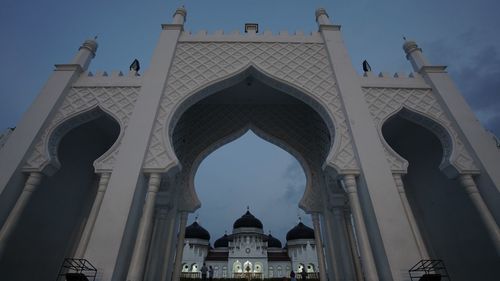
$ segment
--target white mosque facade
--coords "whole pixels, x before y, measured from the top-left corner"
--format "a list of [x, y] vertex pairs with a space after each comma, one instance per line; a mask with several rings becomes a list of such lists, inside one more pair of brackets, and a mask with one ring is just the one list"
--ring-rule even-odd
[[270, 234], [264, 234], [262, 222], [248, 211], [234, 222], [232, 234], [226, 234], [214, 241], [213, 248], [210, 243], [210, 233], [196, 221], [186, 227], [185, 238], [182, 259], [182, 277], [199, 278], [201, 266], [205, 263], [207, 267], [213, 266], [214, 278], [239, 278], [243, 277], [260, 278], [273, 278], [288, 277], [291, 271], [301, 273], [304, 269], [308, 274], [308, 278], [317, 278], [319, 266], [314, 234], [314, 230], [300, 222], [287, 233], [285, 246], [283, 247], [281, 241]]

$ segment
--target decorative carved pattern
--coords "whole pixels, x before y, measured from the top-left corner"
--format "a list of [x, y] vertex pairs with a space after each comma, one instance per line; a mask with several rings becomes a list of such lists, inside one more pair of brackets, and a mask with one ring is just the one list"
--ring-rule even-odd
[[[25, 164], [24, 170], [35, 171], [41, 171], [48, 167], [48, 169], [58, 169], [58, 163], [55, 155], [59, 141], [64, 135], [64, 133], [81, 124], [95, 118], [97, 113], [91, 110], [98, 107], [105, 111], [112, 116], [119, 122], [121, 131], [118, 139], [112, 147], [104, 154], [94, 162], [94, 166], [97, 171], [111, 171], [116, 158], [123, 133], [127, 126], [133, 109], [138, 96], [139, 87], [73, 87], [64, 99], [57, 111], [46, 127]], [[56, 130], [61, 127], [63, 130]]]
[[[402, 112], [404, 118], [410, 119], [433, 131], [440, 140], [443, 145], [443, 155], [444, 159], [443, 163], [447, 161], [460, 171], [478, 171], [471, 156], [460, 139], [450, 120], [446, 114], [430, 89], [384, 88], [363, 88], [364, 94], [375, 123], [379, 130], [380, 137], [383, 139], [381, 128], [387, 119], [404, 107], [413, 111]], [[390, 148], [384, 140], [385, 151], [392, 170], [400, 172], [405, 172], [408, 164], [405, 160]], [[442, 125], [446, 131], [441, 128]]]
[[328, 128], [335, 133], [335, 145], [327, 161], [334, 164], [339, 170], [357, 170], [358, 168], [346, 122], [344, 113], [339, 97], [334, 75], [329, 65], [327, 54], [322, 44], [274, 43], [212, 43], [179, 43], [170, 73], [154, 127], [144, 165], [144, 169], [165, 169], [175, 157], [168, 136], [168, 126], [172, 120], [173, 111], [187, 98], [209, 86], [233, 75], [252, 65], [269, 75], [310, 95], [327, 106], [335, 128]]

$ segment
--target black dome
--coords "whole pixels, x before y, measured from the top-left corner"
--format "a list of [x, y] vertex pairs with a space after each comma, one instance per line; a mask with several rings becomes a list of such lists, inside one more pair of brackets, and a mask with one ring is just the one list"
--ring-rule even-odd
[[210, 235], [208, 231], [202, 227], [195, 221], [190, 225], [186, 227], [185, 236], [185, 238], [191, 238], [207, 240], [207, 241], [210, 240]]
[[256, 218], [247, 210], [247, 212], [241, 217], [234, 222], [233, 227], [234, 229], [242, 227], [249, 227], [258, 228], [262, 229], [263, 227], [262, 223]]
[[291, 240], [302, 239], [315, 239], [314, 230], [305, 225], [301, 222], [298, 223], [300, 224], [298, 224], [287, 233], [286, 238], [287, 241]]
[[224, 247], [228, 247], [228, 236], [227, 234], [223, 234], [225, 235], [221, 237], [215, 241], [214, 246], [216, 248]]
[[269, 234], [268, 237], [268, 248], [281, 248], [282, 246], [281, 241]]

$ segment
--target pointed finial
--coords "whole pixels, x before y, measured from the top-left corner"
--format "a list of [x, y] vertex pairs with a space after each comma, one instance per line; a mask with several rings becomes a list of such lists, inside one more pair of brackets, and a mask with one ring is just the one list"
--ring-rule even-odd
[[249, 206], [247, 204], [247, 211], [249, 211]]
[[195, 218], [195, 222], [199, 223], [198, 222], [199, 214], [196, 214]]
[[300, 224], [302, 222], [301, 217], [302, 216], [298, 215], [298, 220]]
[[98, 39], [98, 35], [95, 35], [94, 38], [94, 40], [97, 40]]
[[407, 41], [407, 39], [404, 35], [402, 36], [404, 41]]

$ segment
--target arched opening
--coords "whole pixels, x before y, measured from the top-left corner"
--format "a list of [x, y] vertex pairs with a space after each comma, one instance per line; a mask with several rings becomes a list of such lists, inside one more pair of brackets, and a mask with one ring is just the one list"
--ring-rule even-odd
[[303, 271], [304, 270], [306, 270], [304, 264], [303, 263], [299, 263], [299, 265], [297, 271], [299, 273]]
[[237, 261], [233, 263], [233, 272], [239, 273], [243, 272], [241, 262]]
[[255, 263], [254, 272], [257, 273], [261, 273], [262, 271], [262, 267], [263, 267], [262, 263], [258, 262]]
[[194, 262], [191, 266], [191, 272], [198, 272], [199, 270], [198, 269], [198, 265], [195, 263]]
[[183, 170], [183, 177], [193, 198], [191, 211], [198, 208], [200, 203], [194, 191], [194, 175], [200, 163], [205, 157], [218, 148], [242, 135], [250, 129], [260, 137], [284, 149], [297, 158], [306, 172], [307, 182], [306, 194], [311, 187], [314, 180], [313, 174], [317, 175], [321, 173], [323, 163], [333, 143], [332, 127], [327, 124], [317, 111], [303, 101], [270, 86], [256, 78], [252, 73], [256, 70], [249, 69], [248, 76], [241, 77], [240, 82], [207, 97], [190, 106], [180, 117], [173, 130], [172, 143]]
[[[464, 189], [456, 179], [449, 179], [440, 168], [443, 157], [443, 142], [431, 131], [423, 126], [408, 120], [404, 114], [398, 113], [387, 121], [382, 128], [383, 136], [392, 149], [409, 162], [408, 172], [403, 178], [404, 188], [414, 215], [430, 256], [444, 261], [453, 280], [494, 280], [496, 277], [490, 276], [500, 261], [477, 212]], [[496, 270], [497, 276], [500, 271]]]
[[315, 272], [315, 268], [314, 264], [308, 264], [306, 271], [308, 273], [313, 273]]
[[[178, 201], [182, 210], [193, 212], [200, 207], [201, 203], [195, 189], [195, 175], [202, 161], [214, 151], [250, 131], [262, 139], [281, 148], [293, 156], [299, 164], [297, 169], [305, 174], [305, 186], [296, 197], [301, 199], [296, 206], [307, 212], [319, 212], [323, 211], [320, 182], [323, 177], [323, 165], [333, 143], [333, 136], [331, 120], [325, 121], [318, 102], [312, 102], [312, 98], [288, 86], [278, 88], [274, 85], [282, 83], [271, 79], [252, 67], [237, 75], [238, 81], [233, 81], [229, 87], [201, 91], [200, 95], [187, 101], [173, 126], [171, 138], [174, 150], [182, 168], [180, 175], [183, 191], [182, 200]], [[236, 262], [229, 256], [228, 261], [232, 269], [232, 273], [254, 272], [255, 262], [259, 261], [265, 267], [258, 270], [267, 276], [270, 271], [268, 266], [273, 266], [272, 275], [281, 276], [292, 269], [292, 264], [270, 265], [266, 257], [263, 261], [249, 257]], [[264, 237], [246, 237], [239, 242], [249, 245], [258, 245]], [[254, 252], [262, 252], [261, 248], [253, 247], [238, 248], [247, 256]], [[236, 214], [233, 220], [237, 219], [244, 211], [244, 204], [241, 211]], [[292, 215], [296, 221], [297, 212], [295, 207]], [[290, 89], [293, 93], [283, 92], [283, 88]], [[288, 226], [289, 231], [295, 224], [293, 224]], [[267, 212], [274, 207], [269, 205]], [[224, 81], [219, 84], [227, 85]], [[253, 202], [246, 202], [251, 206]]]
[[[98, 178], [94, 171], [93, 163], [111, 147], [118, 137], [120, 130], [119, 124], [109, 116], [102, 111], [96, 118], [80, 124], [62, 136], [56, 149], [60, 168], [53, 175], [44, 177], [40, 185], [34, 193], [23, 213], [16, 228], [10, 237], [5, 255], [10, 258], [1, 260], [0, 270], [4, 279], [8, 280], [51, 280], [56, 278], [64, 257], [71, 257], [76, 249], [88, 215], [97, 191]], [[29, 264], [29, 268], [24, 267]]]
[[[249, 206], [252, 214], [262, 221], [265, 233], [271, 232], [284, 246], [286, 234], [297, 222], [297, 215], [301, 215], [303, 220], [306, 225], [312, 226], [310, 216], [305, 216], [303, 211], [299, 209], [298, 204], [305, 191], [306, 179], [304, 171], [297, 160], [292, 155], [255, 135], [251, 130], [238, 139], [218, 149], [208, 156], [200, 165], [195, 177], [195, 188], [202, 204], [201, 208], [196, 211], [203, 226], [210, 232], [211, 236], [216, 239], [223, 236], [225, 232], [231, 234], [234, 221], [245, 212], [245, 208]], [[190, 221], [194, 220], [194, 216], [190, 216]]]

